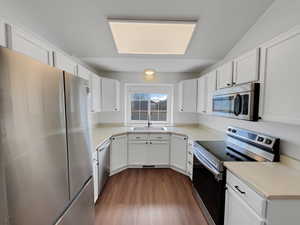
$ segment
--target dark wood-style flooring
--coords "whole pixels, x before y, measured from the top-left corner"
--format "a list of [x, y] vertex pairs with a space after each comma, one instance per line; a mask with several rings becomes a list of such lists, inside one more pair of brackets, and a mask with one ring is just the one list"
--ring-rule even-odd
[[109, 178], [103, 192], [96, 205], [96, 216], [95, 225], [208, 225], [192, 194], [192, 188], [190, 180], [186, 177], [170, 169], [128, 169]]

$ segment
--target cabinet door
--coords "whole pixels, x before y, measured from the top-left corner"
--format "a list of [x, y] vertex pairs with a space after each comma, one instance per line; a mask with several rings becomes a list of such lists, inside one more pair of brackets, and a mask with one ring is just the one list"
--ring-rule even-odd
[[225, 215], [225, 225], [242, 225], [240, 224], [247, 225], [262, 225], [264, 224], [264, 220], [257, 215], [256, 216], [255, 212], [235, 193], [236, 192], [229, 187], [226, 191]]
[[258, 81], [259, 75], [258, 77], [259, 71], [259, 49], [255, 49], [239, 57], [234, 60], [234, 84], [241, 84], [256, 81]]
[[193, 79], [189, 80], [185, 80], [180, 82], [179, 85], [179, 111], [184, 112], [197, 112], [197, 79]]
[[82, 78], [86, 80], [89, 80], [90, 74], [91, 72], [87, 69], [84, 67], [80, 65], [77, 65], [77, 75]]
[[120, 99], [119, 92], [119, 81], [113, 79], [103, 78], [101, 84], [103, 85], [101, 86], [102, 96], [102, 111], [119, 111], [119, 97]]
[[44, 43], [31, 35], [31, 34], [27, 33], [19, 28], [15, 26], [9, 25], [8, 27], [7, 25], [8, 39], [8, 47], [14, 50], [31, 57], [41, 62], [49, 65], [53, 65], [53, 57], [52, 59], [53, 54], [52, 49], [51, 49]]
[[197, 108], [197, 112], [200, 113], [204, 113], [206, 112], [207, 94], [207, 77], [206, 75], [201, 77], [198, 80], [198, 95], [197, 100], [198, 98]]
[[169, 142], [167, 141], [149, 141], [148, 145], [147, 158], [147, 165], [169, 165]]
[[0, 18], [0, 46], [6, 47], [7, 46], [6, 37], [6, 30], [5, 26], [6, 26], [4, 22], [4, 20], [3, 22]]
[[70, 57], [58, 52], [54, 52], [54, 65], [55, 67], [65, 71], [74, 75], [78, 74], [77, 73], [77, 65]]
[[261, 72], [262, 78], [261, 82], [263, 87], [263, 94], [261, 100], [262, 106], [261, 104], [262, 119], [264, 120], [296, 124], [300, 125], [300, 103], [299, 99], [300, 67], [299, 61], [300, 55], [300, 27], [280, 36], [265, 44], [261, 49]]
[[187, 138], [186, 136], [176, 135], [171, 135], [171, 157], [170, 161], [171, 166], [173, 166], [185, 172], [187, 168], [186, 169], [187, 163]]
[[224, 88], [232, 86], [233, 72], [233, 64], [231, 61], [223, 65], [219, 68], [217, 70], [217, 85], [219, 89], [222, 88]]
[[129, 147], [128, 152], [128, 164], [131, 165], [146, 165], [147, 163], [147, 161], [148, 141], [131, 141], [128, 146]]
[[216, 71], [211, 71], [207, 76], [207, 97], [206, 112], [207, 114], [211, 114], [212, 113], [213, 101], [212, 101], [214, 93], [216, 90]]
[[110, 173], [111, 173], [124, 167], [127, 166], [127, 137], [126, 135], [122, 135], [120, 136], [116, 136], [112, 138], [111, 148], [110, 161]]
[[101, 78], [95, 74], [92, 73], [90, 76], [90, 80], [91, 98], [91, 111], [94, 112], [100, 112], [101, 110]]

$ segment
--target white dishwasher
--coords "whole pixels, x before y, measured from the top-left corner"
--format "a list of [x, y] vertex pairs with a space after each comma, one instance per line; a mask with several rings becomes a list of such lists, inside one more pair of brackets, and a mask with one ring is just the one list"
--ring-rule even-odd
[[100, 146], [97, 150], [98, 154], [98, 192], [100, 195], [106, 182], [109, 176], [109, 157], [110, 145], [110, 141], [106, 141], [105, 143]]

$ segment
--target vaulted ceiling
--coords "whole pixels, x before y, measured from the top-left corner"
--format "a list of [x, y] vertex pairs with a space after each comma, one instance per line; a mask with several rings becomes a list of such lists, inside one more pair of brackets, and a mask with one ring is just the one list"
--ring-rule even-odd
[[[248, 30], [271, 4], [274, 0], [150, 0], [63, 0], [0, 0], [0, 17], [4, 17], [23, 25], [69, 53], [80, 58], [97, 69], [101, 70], [112, 71], [141, 72], [146, 68], [152, 68], [160, 72], [192, 72], [199, 71], [221, 59]], [[112, 17], [134, 19], [197, 19], [198, 23], [186, 54], [181, 56], [177, 55], [118, 55], [107, 21], [107, 17]]]

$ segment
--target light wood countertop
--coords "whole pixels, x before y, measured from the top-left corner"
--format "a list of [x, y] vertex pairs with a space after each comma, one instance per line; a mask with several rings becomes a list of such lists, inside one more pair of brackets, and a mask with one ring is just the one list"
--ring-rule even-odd
[[[225, 134], [216, 130], [204, 126], [192, 125], [181, 125], [183, 126], [178, 126], [166, 127], [166, 131], [151, 131], [157, 133], [172, 133], [177, 134], [189, 136], [188, 137], [189, 140], [223, 140]], [[150, 131], [133, 131], [132, 127], [129, 127], [115, 124], [108, 124], [104, 125], [99, 125], [93, 128], [92, 131], [93, 148], [96, 149], [100, 145], [106, 140], [112, 136], [130, 133], [147, 133]]]

